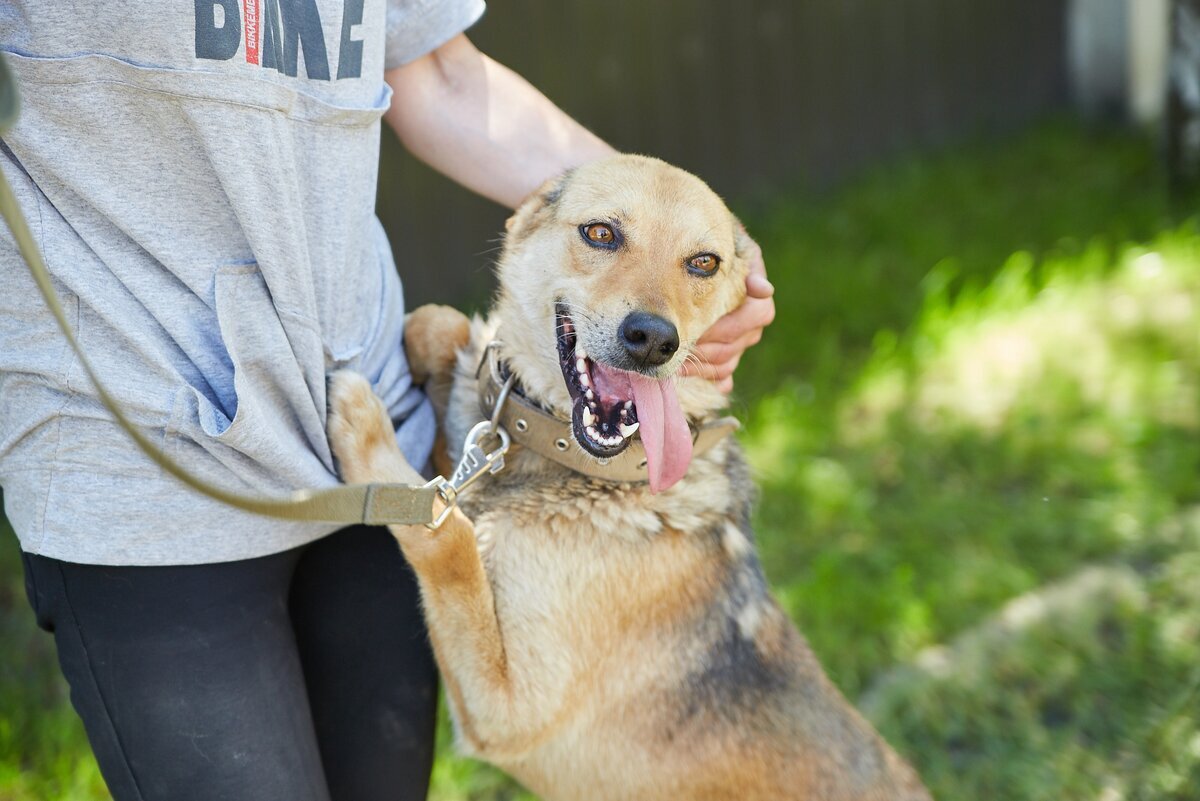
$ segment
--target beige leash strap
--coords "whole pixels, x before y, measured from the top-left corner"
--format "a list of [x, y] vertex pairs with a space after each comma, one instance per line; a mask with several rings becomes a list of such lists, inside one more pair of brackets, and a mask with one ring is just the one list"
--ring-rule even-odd
[[[41, 255], [6, 178], [0, 172], [0, 211], [47, 305], [91, 380], [102, 403], [143, 452], [164, 470], [199, 492], [222, 503], [253, 513], [287, 519], [370, 524], [429, 524], [434, 521], [434, 499], [440, 495], [445, 502], [446, 496], [438, 491], [448, 482], [440, 477], [424, 486], [387, 484], [345, 485], [332, 488], [298, 491], [287, 497], [266, 497], [246, 495], [229, 491], [198, 478], [160, 451], [125, 415], [101, 382], [78, 342], [66, 318]], [[0, 52], [0, 135], [10, 129], [19, 114], [15, 80]]]

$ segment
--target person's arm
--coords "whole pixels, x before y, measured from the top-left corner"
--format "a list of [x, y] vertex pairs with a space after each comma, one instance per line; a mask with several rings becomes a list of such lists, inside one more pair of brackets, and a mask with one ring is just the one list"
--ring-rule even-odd
[[523, 78], [477, 50], [465, 35], [459, 35], [428, 55], [387, 72], [385, 76], [394, 93], [391, 106], [385, 117], [407, 149], [415, 156], [467, 188], [509, 208], [515, 208], [544, 181], [572, 167], [614, 154], [615, 150], [567, 115]]
[[[544, 181], [572, 167], [614, 154], [615, 150], [562, 111], [523, 78], [477, 50], [465, 35], [459, 35], [429, 54], [387, 72], [385, 78], [394, 92], [391, 106], [385, 117], [404, 145], [412, 154], [468, 189], [513, 209]], [[719, 321], [702, 337], [696, 351], [702, 367], [685, 366], [685, 374], [702, 375], [716, 381], [726, 391], [732, 388], [732, 373], [745, 349], [761, 338], [762, 330], [774, 315], [774, 306], [761, 257], [753, 258], [746, 303]]]

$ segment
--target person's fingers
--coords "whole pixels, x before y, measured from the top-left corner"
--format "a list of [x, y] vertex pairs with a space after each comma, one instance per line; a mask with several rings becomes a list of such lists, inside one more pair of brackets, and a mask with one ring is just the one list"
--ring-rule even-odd
[[718, 390], [725, 394], [728, 394], [732, 392], [734, 385], [732, 375], [718, 382], [717, 385]]
[[773, 284], [766, 278], [765, 274], [754, 273], [752, 272], [747, 277], [746, 281], [747, 293], [749, 297], [763, 299], [772, 297], [774, 290]]
[[723, 317], [711, 326], [700, 339], [700, 343], [715, 342], [734, 343], [753, 329], [762, 329], [771, 323], [775, 316], [775, 305], [771, 297], [761, 298], [748, 297], [738, 308]]
[[746, 280], [747, 294], [753, 298], [771, 298], [775, 288], [767, 278], [765, 264], [760, 247], [751, 240], [744, 257], [748, 264], [749, 271]]

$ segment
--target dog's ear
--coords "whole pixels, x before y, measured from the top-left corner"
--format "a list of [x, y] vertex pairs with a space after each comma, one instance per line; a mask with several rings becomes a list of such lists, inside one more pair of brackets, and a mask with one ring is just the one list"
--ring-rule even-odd
[[543, 212], [552, 210], [564, 191], [573, 171], [567, 171], [546, 181], [523, 201], [514, 213], [506, 220], [505, 227], [508, 238], [519, 239]]
[[748, 235], [744, 226], [736, 216], [731, 214], [731, 221], [733, 228], [735, 249], [733, 271], [744, 294], [745, 281], [749, 271], [750, 259], [758, 256], [758, 246]]
[[750, 250], [756, 245], [747, 233], [745, 227], [736, 215], [731, 214], [730, 217], [734, 232], [735, 246], [735, 256], [741, 259], [747, 259]]

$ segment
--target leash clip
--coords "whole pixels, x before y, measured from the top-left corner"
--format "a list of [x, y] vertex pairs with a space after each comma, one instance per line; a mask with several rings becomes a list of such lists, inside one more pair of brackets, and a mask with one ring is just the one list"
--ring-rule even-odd
[[[446, 507], [432, 522], [425, 524], [430, 530], [437, 530], [457, 504], [458, 495], [483, 475], [495, 474], [505, 467], [504, 457], [512, 442], [507, 431], [498, 422], [501, 411], [513, 382], [511, 376], [497, 399], [491, 419], [481, 421], [474, 426], [467, 435], [462, 455], [454, 472], [448, 480], [441, 476], [436, 477], [425, 486], [434, 488]], [[480, 447], [480, 441], [493, 435], [499, 439], [499, 446], [489, 452]]]

